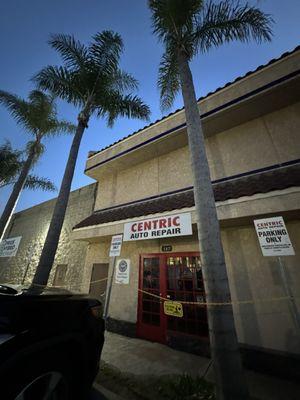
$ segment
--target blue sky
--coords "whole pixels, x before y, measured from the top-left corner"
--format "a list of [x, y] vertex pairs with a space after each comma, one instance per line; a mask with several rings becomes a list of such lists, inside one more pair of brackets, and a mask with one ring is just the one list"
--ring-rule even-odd
[[[139, 94], [151, 109], [151, 122], [162, 117], [159, 107], [159, 93], [156, 87], [157, 70], [162, 50], [156, 39], [151, 33], [151, 22], [146, 0], [42, 0], [8, 0], [0, 3], [0, 88], [25, 97], [33, 87], [30, 79], [34, 73], [46, 64], [58, 64], [60, 60], [54, 51], [48, 46], [47, 41], [50, 33], [62, 33], [73, 34], [80, 40], [87, 43], [93, 34], [104, 29], [113, 29], [121, 34], [125, 44], [125, 51], [122, 57], [121, 66], [136, 77], [140, 83]], [[300, 44], [300, 0], [259, 0], [258, 4], [266, 12], [272, 14], [275, 21], [273, 42], [260, 45], [233, 43], [212, 51], [208, 54], [198, 57], [192, 65], [197, 95], [201, 96], [250, 71]], [[98, 150], [144, 126], [146, 122], [135, 120], [119, 119], [112, 129], [107, 128], [104, 121], [92, 119], [83, 139], [73, 181], [72, 190], [93, 182], [83, 172], [88, 150]], [[59, 187], [66, 162], [72, 138], [64, 136], [47, 142], [47, 150], [33, 172], [50, 179]], [[23, 149], [29, 137], [18, 127], [5, 109], [0, 107], [1, 135], [0, 144], [6, 138], [10, 140], [14, 148]], [[20, 199], [16, 210], [21, 210], [54, 197], [54, 193], [24, 190]], [[76, 123], [77, 110], [64, 102], [59, 102], [59, 116]], [[0, 190], [0, 210], [6, 201], [12, 188]], [[182, 106], [182, 98], [178, 96], [171, 111]]]

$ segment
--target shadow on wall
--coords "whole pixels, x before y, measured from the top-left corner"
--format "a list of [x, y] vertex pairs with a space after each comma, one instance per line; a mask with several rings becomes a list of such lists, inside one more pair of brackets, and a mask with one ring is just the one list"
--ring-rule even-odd
[[[237, 301], [248, 300], [255, 300], [252, 291], [246, 257], [243, 247], [243, 243], [240, 237], [241, 233], [240, 229], [233, 229], [225, 230], [226, 238], [226, 245], [228, 248], [225, 253], [228, 264], [229, 278], [231, 288], [231, 292], [235, 293]], [[262, 341], [254, 302], [249, 304], [239, 304], [235, 306], [236, 322], [239, 339], [239, 341], [250, 345], [258, 346], [258, 347], [262, 345]], [[249, 235], [245, 230], [244, 234]]]

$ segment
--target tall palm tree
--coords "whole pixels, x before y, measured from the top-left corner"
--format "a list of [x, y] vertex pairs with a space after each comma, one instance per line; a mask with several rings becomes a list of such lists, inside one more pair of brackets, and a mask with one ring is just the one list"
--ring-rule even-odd
[[9, 223], [11, 217], [16, 205], [21, 192], [25, 184], [30, 170], [35, 163], [44, 151], [44, 147], [42, 140], [47, 137], [52, 137], [60, 133], [74, 133], [74, 126], [70, 123], [63, 120], [57, 120], [57, 113], [53, 95], [48, 95], [39, 90], [34, 90], [29, 93], [28, 100], [23, 99], [13, 94], [0, 90], [0, 103], [6, 107], [15, 121], [34, 139], [27, 143], [27, 156], [22, 166], [18, 179], [17, 179], [0, 219], [0, 240], [2, 240], [5, 230]]
[[[181, 88], [185, 109], [190, 156], [193, 175], [194, 191], [199, 243], [206, 294], [208, 303], [229, 303], [231, 299], [220, 233], [205, 146], [202, 125], [189, 63], [197, 54], [207, 52], [213, 47], [217, 47], [225, 43], [236, 40], [247, 43], [251, 38], [258, 42], [269, 41], [272, 35], [271, 28], [272, 18], [257, 8], [248, 4], [242, 5], [237, 1], [231, 1], [227, 0], [218, 2], [199, 0], [147, 0], [152, 15], [153, 31], [163, 44], [165, 49], [160, 65], [158, 83], [161, 95], [161, 108], [167, 108], [171, 106], [177, 93]], [[218, 307], [208, 306], [208, 315], [211, 349], [217, 384], [217, 393], [218, 399], [247, 399], [249, 395], [243, 375], [234, 323], [233, 313], [231, 305], [224, 305]]]
[[7, 141], [1, 145], [0, 150], [0, 188], [11, 182], [20, 171], [20, 158], [23, 152], [18, 150], [13, 150], [9, 141]]
[[[0, 146], [0, 189], [6, 186], [15, 184], [19, 174], [24, 164], [23, 158], [24, 152], [19, 150], [13, 150], [8, 140], [5, 143]], [[35, 190], [40, 189], [46, 191], [54, 191], [56, 190], [55, 186], [49, 179], [36, 176], [36, 175], [29, 174], [24, 185], [24, 189], [28, 189]]]
[[79, 109], [77, 130], [73, 140], [59, 194], [38, 266], [32, 283], [46, 286], [54, 259], [64, 219], [76, 162], [81, 140], [84, 132], [92, 115], [102, 118], [106, 118], [108, 125], [112, 126], [117, 117], [122, 116], [144, 119], [148, 119], [149, 109], [139, 97], [130, 93], [138, 88], [138, 82], [129, 74], [121, 70], [119, 66], [120, 56], [123, 49], [123, 43], [120, 35], [111, 31], [103, 31], [93, 36], [91, 43], [87, 46], [81, 43], [72, 36], [59, 34], [51, 37], [49, 44], [62, 56], [63, 66], [48, 66], [44, 68], [34, 77], [34, 81], [43, 89], [49, 90], [61, 98], [71, 103]]

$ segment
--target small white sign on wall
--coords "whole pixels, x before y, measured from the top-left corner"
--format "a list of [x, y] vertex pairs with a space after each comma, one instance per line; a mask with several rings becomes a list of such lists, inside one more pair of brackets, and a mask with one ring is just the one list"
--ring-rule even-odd
[[9, 238], [5, 239], [0, 242], [0, 257], [11, 257], [16, 256], [20, 242], [22, 238], [22, 236], [18, 236], [20, 237]]
[[109, 256], [111, 257], [120, 256], [122, 244], [123, 235], [121, 233], [120, 235], [116, 235], [112, 236], [112, 238], [111, 243]]
[[115, 282], [118, 284], [129, 284], [130, 264], [130, 260], [128, 259], [119, 259], [117, 262], [115, 277]]
[[280, 216], [278, 217], [266, 218], [264, 219], [254, 220], [254, 224], [259, 241], [263, 256], [278, 256], [276, 257], [295, 255], [295, 253], [286, 228], [283, 218]]

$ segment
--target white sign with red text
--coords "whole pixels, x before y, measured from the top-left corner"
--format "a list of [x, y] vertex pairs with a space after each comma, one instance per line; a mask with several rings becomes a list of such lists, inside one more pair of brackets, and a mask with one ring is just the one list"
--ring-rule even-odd
[[254, 220], [254, 224], [259, 241], [263, 256], [286, 256], [295, 255], [295, 253], [286, 228], [283, 218], [281, 217], [276, 217]]
[[124, 224], [124, 232], [123, 241], [130, 241], [162, 238], [178, 236], [190, 235], [192, 234], [191, 213], [184, 213], [182, 214], [177, 214], [165, 216], [161, 216], [149, 219], [138, 221], [131, 222]]

